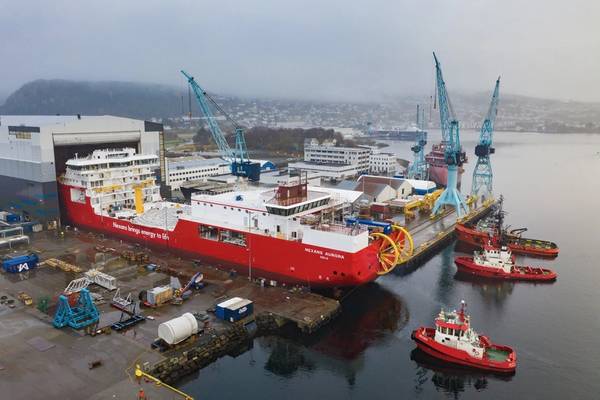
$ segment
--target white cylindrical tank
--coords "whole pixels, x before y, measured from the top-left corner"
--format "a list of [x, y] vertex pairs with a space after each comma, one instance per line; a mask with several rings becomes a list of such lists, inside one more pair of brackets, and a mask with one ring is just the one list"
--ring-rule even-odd
[[198, 323], [194, 315], [188, 312], [179, 317], [172, 319], [160, 324], [158, 327], [158, 336], [168, 344], [173, 345], [181, 342], [190, 336], [198, 332]]

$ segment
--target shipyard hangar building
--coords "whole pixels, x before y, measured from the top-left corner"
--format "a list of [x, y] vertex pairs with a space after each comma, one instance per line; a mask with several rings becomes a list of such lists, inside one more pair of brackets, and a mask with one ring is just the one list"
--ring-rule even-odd
[[10, 116], [2, 115], [0, 121], [0, 210], [14, 211], [22, 214], [27, 219], [45, 223], [60, 222], [60, 208], [57, 187], [57, 179], [65, 170], [66, 161], [77, 156], [84, 157], [96, 149], [131, 147], [144, 154], [156, 154], [160, 160], [160, 171], [156, 171], [158, 180], [163, 184], [165, 173], [163, 131], [163, 124], [141, 120], [111, 116], [86, 116], [74, 115], [42, 116]]

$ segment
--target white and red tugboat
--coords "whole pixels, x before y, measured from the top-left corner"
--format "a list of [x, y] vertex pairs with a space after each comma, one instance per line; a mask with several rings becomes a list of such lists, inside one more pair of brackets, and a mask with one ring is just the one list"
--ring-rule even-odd
[[446, 312], [442, 309], [435, 321], [435, 328], [427, 327], [421, 327], [412, 332], [412, 338], [417, 344], [419, 349], [436, 358], [452, 363], [498, 373], [512, 373], [516, 368], [516, 354], [513, 349], [508, 346], [493, 344], [487, 336], [477, 334], [470, 326], [470, 317], [465, 314], [465, 303], [463, 300], [460, 311]]
[[195, 258], [204, 258], [226, 267], [242, 267], [255, 277], [273, 279], [281, 282], [324, 287], [354, 286], [369, 282], [390, 271], [398, 264], [403, 250], [412, 247], [408, 232], [400, 227], [390, 225], [386, 232], [369, 232], [365, 226], [345, 224], [344, 217], [351, 210], [351, 204], [360, 197], [361, 192], [309, 186], [301, 177], [274, 188], [250, 187], [216, 195], [194, 194], [189, 206], [161, 200], [154, 172], [159, 166], [158, 156], [138, 154], [131, 148], [119, 149], [100, 149], [85, 157], [77, 157], [67, 161], [65, 173], [59, 179], [59, 194], [65, 222], [82, 228], [120, 237], [150, 246], [160, 247]]
[[510, 249], [506, 246], [496, 247], [487, 244], [481, 252], [475, 250], [474, 257], [459, 256], [455, 258], [455, 263], [459, 271], [470, 274], [489, 278], [493, 278], [509, 280], [534, 281], [552, 281], [556, 280], [557, 276], [555, 272], [548, 269], [537, 267], [515, 265], [515, 261]]

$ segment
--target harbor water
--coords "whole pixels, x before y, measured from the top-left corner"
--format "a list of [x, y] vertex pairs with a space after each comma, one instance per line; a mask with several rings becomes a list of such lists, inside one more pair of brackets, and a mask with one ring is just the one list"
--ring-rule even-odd
[[[600, 397], [600, 337], [600, 244], [600, 199], [600, 135], [497, 132], [494, 137], [496, 152], [492, 157], [495, 195], [503, 194], [506, 223], [514, 228], [529, 227], [524, 236], [551, 240], [558, 243], [561, 253], [555, 261], [517, 257], [518, 262], [548, 267], [558, 272], [558, 280], [552, 284], [515, 283], [457, 279], [453, 259], [459, 249], [454, 243], [410, 274], [394, 273], [380, 278], [377, 282], [354, 290], [344, 299], [342, 315], [330, 325], [311, 337], [262, 338], [255, 341], [252, 348], [236, 357], [224, 357], [181, 384], [183, 390], [201, 399], [271, 398], [276, 399], [406, 399], [410, 398], [495, 399], [596, 399]], [[515, 376], [502, 377], [440, 364], [416, 351], [410, 333], [420, 325], [431, 325], [441, 306], [450, 309], [458, 307], [461, 300], [466, 300], [474, 329], [491, 337], [493, 341], [515, 347], [518, 363]], [[478, 132], [462, 132], [463, 145], [470, 159], [463, 177], [463, 191], [471, 187], [471, 175], [476, 161], [473, 152]], [[394, 151], [402, 158], [411, 159], [410, 142], [387, 142], [391, 145], [384, 151]], [[430, 133], [428, 147], [439, 139], [439, 132]]]

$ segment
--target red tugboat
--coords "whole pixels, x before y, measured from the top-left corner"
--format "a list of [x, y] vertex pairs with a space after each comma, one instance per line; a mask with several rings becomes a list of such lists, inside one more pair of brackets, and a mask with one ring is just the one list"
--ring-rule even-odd
[[515, 260], [510, 250], [507, 246], [496, 247], [489, 245], [484, 247], [483, 251], [474, 251], [474, 257], [468, 257], [460, 256], [455, 258], [455, 263], [459, 271], [470, 274], [490, 278], [496, 278], [508, 280], [535, 281], [552, 281], [556, 280], [557, 276], [555, 272], [548, 269], [537, 267], [515, 265]]
[[456, 223], [456, 232], [458, 240], [473, 246], [482, 247], [489, 243], [496, 246], [503, 242], [513, 252], [517, 254], [541, 257], [554, 257], [558, 256], [559, 250], [558, 246], [553, 242], [544, 240], [525, 238], [520, 235], [528, 229], [526, 228], [515, 229], [508, 231], [503, 225], [502, 197], [499, 198], [497, 211], [492, 215], [480, 221], [476, 224]]
[[435, 328], [421, 327], [412, 332], [412, 338], [420, 349], [426, 353], [436, 358], [452, 363], [497, 373], [512, 373], [516, 368], [516, 354], [512, 348], [492, 343], [487, 336], [477, 334], [470, 326], [470, 318], [465, 312], [465, 303], [463, 300], [460, 311], [446, 312], [442, 309], [435, 321]]

